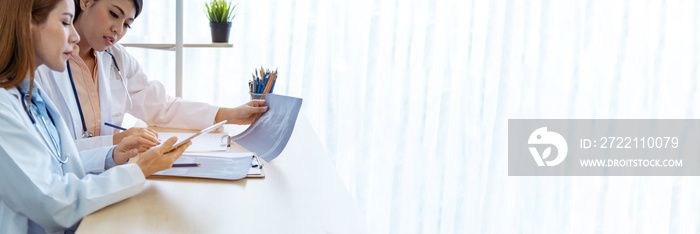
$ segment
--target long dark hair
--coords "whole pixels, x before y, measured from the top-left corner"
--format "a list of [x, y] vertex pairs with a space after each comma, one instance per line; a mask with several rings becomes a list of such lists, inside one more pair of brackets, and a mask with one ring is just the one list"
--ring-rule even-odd
[[[135, 7], [136, 11], [134, 18], [136, 18], [140, 15], [143, 5], [143, 4], [142, 0], [134, 0], [132, 1]], [[74, 0], [75, 8], [75, 13], [74, 22], [77, 22], [77, 20], [79, 16], [82, 12], [82, 10], [80, 7], [80, 1], [82, 0]], [[96, 2], [100, 0], [94, 0]]]

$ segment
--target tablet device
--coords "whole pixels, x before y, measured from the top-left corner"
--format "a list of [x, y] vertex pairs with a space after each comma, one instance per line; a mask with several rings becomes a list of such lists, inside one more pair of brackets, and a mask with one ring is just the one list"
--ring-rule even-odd
[[179, 142], [175, 144], [166, 151], [165, 153], [168, 153], [174, 150], [185, 143], [198, 136], [204, 134], [208, 133], [220, 127], [226, 123], [228, 121], [226, 120], [225, 120], [206, 128], [195, 134], [191, 136], [186, 139]]

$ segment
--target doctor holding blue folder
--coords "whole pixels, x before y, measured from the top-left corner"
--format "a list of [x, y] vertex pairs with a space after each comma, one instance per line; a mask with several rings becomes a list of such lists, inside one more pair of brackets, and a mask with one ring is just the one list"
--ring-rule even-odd
[[[267, 110], [263, 100], [254, 100], [235, 108], [224, 108], [205, 103], [189, 101], [167, 95], [163, 85], [157, 81], [149, 80], [137, 61], [120, 45], [116, 43], [124, 36], [139, 14], [143, 5], [141, 0], [126, 1], [122, 0], [75, 0], [76, 10], [74, 25], [81, 39], [69, 59], [66, 71], [53, 71], [45, 66], [39, 67], [35, 74], [37, 80], [52, 99], [59, 100], [57, 107], [65, 119], [79, 149], [83, 150], [108, 145], [118, 144], [125, 136], [134, 135], [143, 137], [146, 148], [158, 144], [152, 129], [134, 128], [121, 132], [117, 129], [105, 126], [104, 122], [121, 126], [125, 112], [129, 113], [151, 125], [188, 129], [201, 129], [223, 120], [236, 124], [249, 124]], [[144, 28], [148, 25], [138, 25]]]

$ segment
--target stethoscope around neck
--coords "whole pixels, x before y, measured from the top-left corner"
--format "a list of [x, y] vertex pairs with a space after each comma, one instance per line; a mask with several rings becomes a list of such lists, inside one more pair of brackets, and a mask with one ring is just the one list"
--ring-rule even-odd
[[[83, 112], [77, 92], [75, 84], [70, 67], [69, 61], [66, 61], [69, 77], [71, 82], [72, 88], [77, 105], [79, 112], [83, 131], [82, 138], [90, 138], [94, 136], [91, 132], [88, 131], [86, 125]], [[105, 52], [111, 56], [113, 63], [114, 68], [116, 68], [118, 76], [120, 77], [121, 83], [125, 91], [127, 98], [129, 101], [130, 107], [133, 106], [132, 100], [127, 88], [125, 80], [122, 75], [119, 67], [115, 57], [111, 52], [105, 50]]]
[[[44, 136], [44, 141], [46, 141], [47, 145], [50, 149], [52, 154], [60, 164], [66, 164], [68, 160], [68, 156], [62, 159], [60, 156], [61, 152], [60, 139], [56, 139], [56, 136], [50, 132], [48, 125], [50, 124], [49, 120], [45, 119], [43, 115], [39, 115], [37, 119], [32, 112], [30, 106], [27, 102], [37, 105], [33, 100], [25, 100], [27, 96], [25, 92], [19, 87], [16, 88], [20, 94], [21, 98], [21, 102], [26, 112], [32, 123], [42, 135], [44, 134], [48, 135], [49, 139]], [[55, 125], [54, 119], [51, 115], [47, 110], [48, 117], [50, 118], [51, 124]], [[45, 133], [41, 133], [42, 131], [42, 126]], [[41, 123], [37, 120], [41, 118]]]

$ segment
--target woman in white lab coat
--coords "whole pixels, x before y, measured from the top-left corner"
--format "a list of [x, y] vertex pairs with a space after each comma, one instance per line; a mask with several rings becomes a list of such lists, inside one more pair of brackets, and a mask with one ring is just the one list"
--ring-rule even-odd
[[[93, 103], [93, 106], [99, 106], [99, 119], [95, 110], [92, 115], [79, 106], [85, 106], [86, 100], [77, 96], [74, 87], [85, 89], [80, 82], [71, 81], [78, 72], [71, 72], [71, 68], [61, 72], [53, 71], [45, 67], [40, 67], [35, 75], [50, 97], [62, 101], [58, 108], [64, 116], [79, 149], [88, 149], [118, 143], [123, 136], [143, 130], [131, 129], [125, 132], [107, 127], [99, 127], [99, 132], [90, 132], [90, 127], [85, 125], [102, 126], [105, 122], [121, 125], [125, 113], [129, 113], [151, 125], [189, 129], [201, 129], [223, 120], [236, 124], [249, 124], [268, 109], [262, 100], [255, 100], [235, 108], [223, 108], [204, 103], [188, 101], [168, 96], [161, 82], [149, 80], [137, 61], [125, 51], [121, 45], [116, 44], [125, 34], [140, 12], [142, 4], [140, 0], [127, 1], [123, 0], [75, 0], [77, 12], [75, 22], [76, 29], [82, 39], [77, 46], [78, 55], [71, 56], [72, 61], [86, 64], [85, 69], [79, 73], [91, 74], [93, 79], [97, 80], [99, 103]], [[94, 119], [95, 123], [85, 123], [85, 119]], [[87, 138], [82, 135], [93, 135], [98, 137]]]
[[76, 224], [86, 215], [136, 194], [142, 190], [146, 175], [169, 168], [189, 144], [167, 154], [162, 153], [175, 143], [175, 138], [170, 139], [161, 146], [143, 153], [136, 163], [117, 166], [136, 154], [134, 137], [126, 137], [119, 146], [85, 152], [78, 153], [68, 129], [56, 107], [40, 87], [33, 82], [33, 70], [43, 64], [52, 69], [65, 70], [65, 62], [79, 36], [71, 24], [74, 13], [72, 0], [1, 0], [0, 6], [0, 83], [0, 233], [40, 233], [61, 232], [66, 229], [74, 231]]

